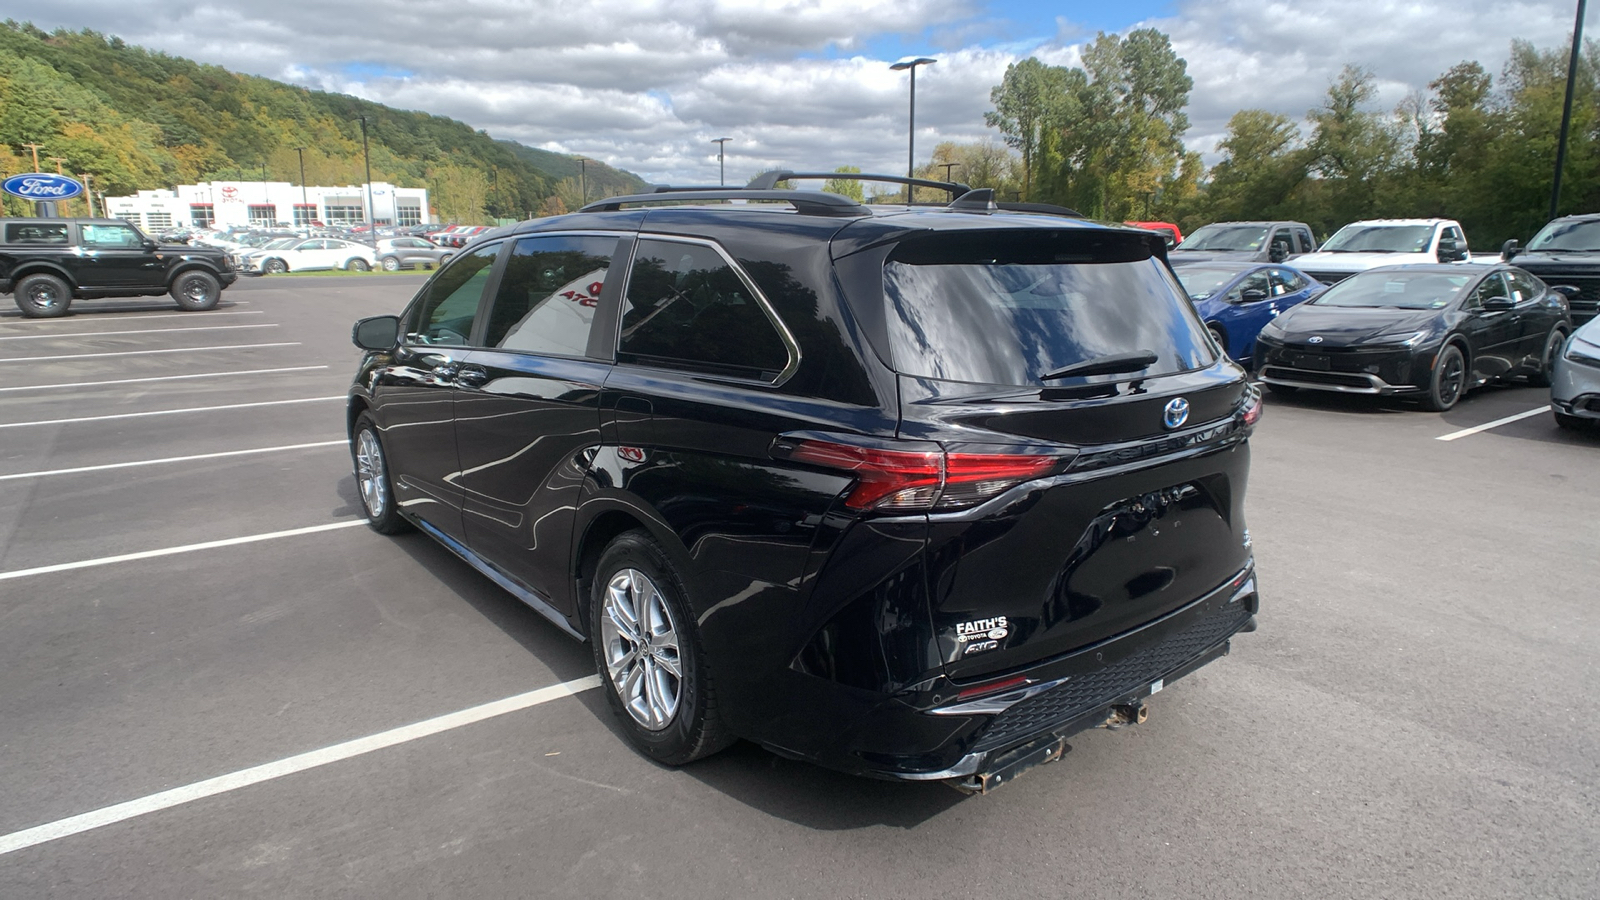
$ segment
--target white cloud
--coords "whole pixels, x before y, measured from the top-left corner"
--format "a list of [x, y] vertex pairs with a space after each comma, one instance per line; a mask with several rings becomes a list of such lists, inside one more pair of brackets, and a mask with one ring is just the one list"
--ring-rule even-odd
[[[937, 141], [995, 138], [982, 124], [990, 93], [1009, 63], [1031, 54], [1053, 64], [1077, 64], [1077, 42], [1092, 37], [1065, 17], [1056, 20], [1056, 34], [1018, 40], [1012, 26], [983, 16], [982, 0], [438, 0], [379, 5], [293, 0], [268, 5], [193, 1], [166, 6], [153, 18], [144, 7], [93, 0], [58, 0], [32, 15], [40, 27], [92, 28], [170, 54], [457, 118], [499, 137], [604, 160], [653, 180], [704, 183], [717, 179], [715, 137], [728, 136], [728, 178], [735, 181], [771, 165], [830, 169], [841, 163], [896, 173], [905, 166], [907, 77], [887, 65], [927, 33], [937, 64], [918, 70], [917, 145], [922, 159]], [[1564, 44], [1572, 22], [1569, 3], [1522, 0], [1359, 0], [1318, 6], [1277, 0], [1180, 0], [1171, 16], [1142, 23], [1167, 31], [1196, 81], [1189, 111], [1191, 148], [1210, 152], [1235, 110], [1256, 106], [1298, 118], [1318, 103], [1344, 63], [1367, 66], [1379, 78], [1381, 106], [1390, 107], [1461, 60], [1475, 59], [1497, 74], [1515, 36], [1545, 47]]]

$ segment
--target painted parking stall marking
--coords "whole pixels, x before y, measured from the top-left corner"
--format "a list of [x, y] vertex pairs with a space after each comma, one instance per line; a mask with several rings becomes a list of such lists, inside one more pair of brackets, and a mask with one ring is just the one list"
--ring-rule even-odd
[[1547, 406], [1542, 406], [1527, 411], [1498, 419], [1490, 422], [1437, 437], [1436, 440], [1450, 442], [1548, 412], [1551, 408]]
[[223, 405], [165, 410], [157, 410], [140, 412], [11, 423], [0, 423], [0, 429], [49, 425], [56, 425], [195, 413], [319, 402], [342, 401], [347, 399], [344, 394], [331, 396]]
[[29, 357], [0, 358], [0, 363], [53, 361], [79, 359], [162, 354], [187, 353], [209, 351], [224, 351], [295, 346], [300, 346], [300, 342], [278, 342], [271, 343], [183, 348], [154, 349]]
[[24, 335], [0, 336], [0, 341], [9, 341], [131, 335], [247, 329], [272, 328], [280, 327], [275, 323], [205, 326], [108, 331], [43, 333]]
[[394, 729], [205, 780], [6, 835], [0, 836], [0, 851], [2, 855], [169, 808], [338, 762], [582, 693], [600, 686], [598, 675], [591, 675], [403, 726]]
[[37, 385], [29, 385], [0, 387], [1, 392], [78, 388], [177, 380], [222, 377], [228, 377], [322, 370], [328, 369], [329, 365], [308, 365], [252, 370], [238, 370], [222, 372], [199, 373], [84, 382], [72, 382]]
[[325, 441], [201, 454], [50, 470], [44, 470], [0, 475], [0, 481], [84, 473], [134, 467], [168, 464], [251, 455], [255, 455], [348, 445], [348, 440], [338, 439]]
[[[131, 320], [181, 318], [190, 320], [222, 316], [251, 315], [264, 315], [265, 311], [224, 311], [205, 311], [172, 313], [117, 315], [102, 319], [86, 320], [119, 322]], [[41, 326], [72, 324], [77, 324], [83, 321], [79, 316], [55, 319], [30, 319], [19, 316], [5, 316], [16, 321], [11, 322], [16, 325]], [[108, 307], [102, 310], [91, 310], [110, 312], [115, 308]], [[75, 305], [73, 311], [82, 314]]]
[[13, 580], [59, 572], [104, 566], [114, 564], [268, 541], [337, 530], [366, 524], [365, 518], [335, 522], [326, 524], [159, 549], [10, 571], [0, 573], [0, 581]]

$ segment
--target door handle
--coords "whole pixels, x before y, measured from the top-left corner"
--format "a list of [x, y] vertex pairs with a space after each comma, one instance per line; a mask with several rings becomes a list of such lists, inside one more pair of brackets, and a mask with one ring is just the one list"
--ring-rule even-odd
[[467, 364], [459, 366], [455, 374], [455, 382], [458, 386], [468, 388], [479, 388], [490, 380], [490, 374], [487, 369], [477, 365]]

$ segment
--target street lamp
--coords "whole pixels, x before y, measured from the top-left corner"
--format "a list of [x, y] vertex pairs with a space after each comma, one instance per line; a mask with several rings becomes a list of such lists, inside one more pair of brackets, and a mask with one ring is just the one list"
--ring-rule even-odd
[[372, 198], [372, 188], [370, 168], [370, 155], [368, 143], [368, 124], [366, 115], [357, 116], [361, 123], [366, 189], [367, 210], [366, 215], [369, 232], [369, 240], [375, 252], [377, 245], [375, 219], [375, 211]]
[[582, 196], [582, 201], [581, 206], [587, 206], [586, 173], [586, 161], [592, 161], [587, 158], [580, 157], [578, 161], [580, 162], [580, 188]]
[[1562, 118], [1559, 131], [1557, 152], [1549, 212], [1549, 219], [1557, 218], [1558, 205], [1574, 96], [1574, 88], [1582, 44], [1582, 32], [1586, 9], [1586, 0], [1578, 0]]
[[[937, 60], [925, 57], [906, 57], [891, 65], [891, 71], [909, 70], [910, 76], [908, 155], [908, 178], [914, 177], [915, 96], [915, 72], [917, 66], [935, 63]], [[912, 198], [912, 186], [908, 184], [906, 190], [907, 204], [910, 205]]]
[[306, 209], [309, 205], [306, 184], [303, 152], [307, 148], [303, 147], [297, 147], [296, 150], [299, 161], [299, 167], [302, 190], [302, 213], [307, 215], [307, 228], [310, 224], [310, 220], [316, 218], [306, 213]]
[[944, 180], [948, 183], [951, 179], [951, 170], [952, 168], [961, 166], [963, 164], [957, 163], [944, 163], [939, 165], [945, 169], [945, 176]]
[[725, 186], [725, 177], [724, 154], [725, 144], [732, 138], [725, 137], [721, 138], [711, 140], [719, 145], [718, 157], [719, 161], [719, 185]]

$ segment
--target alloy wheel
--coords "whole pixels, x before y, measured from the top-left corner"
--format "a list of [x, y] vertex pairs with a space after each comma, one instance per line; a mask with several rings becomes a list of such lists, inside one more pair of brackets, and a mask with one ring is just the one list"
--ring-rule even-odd
[[653, 581], [637, 568], [625, 568], [615, 573], [607, 584], [600, 626], [605, 661], [612, 684], [628, 713], [641, 726], [651, 731], [661, 731], [671, 724], [679, 708], [683, 686], [683, 674], [677, 627], [667, 601]]
[[1439, 396], [1442, 404], [1447, 407], [1454, 404], [1461, 395], [1465, 379], [1463, 358], [1458, 353], [1449, 355], [1444, 362], [1445, 367], [1440, 376]]
[[370, 518], [381, 518], [389, 505], [384, 460], [378, 440], [370, 429], [362, 429], [357, 436], [355, 460], [358, 484], [364, 505]]

